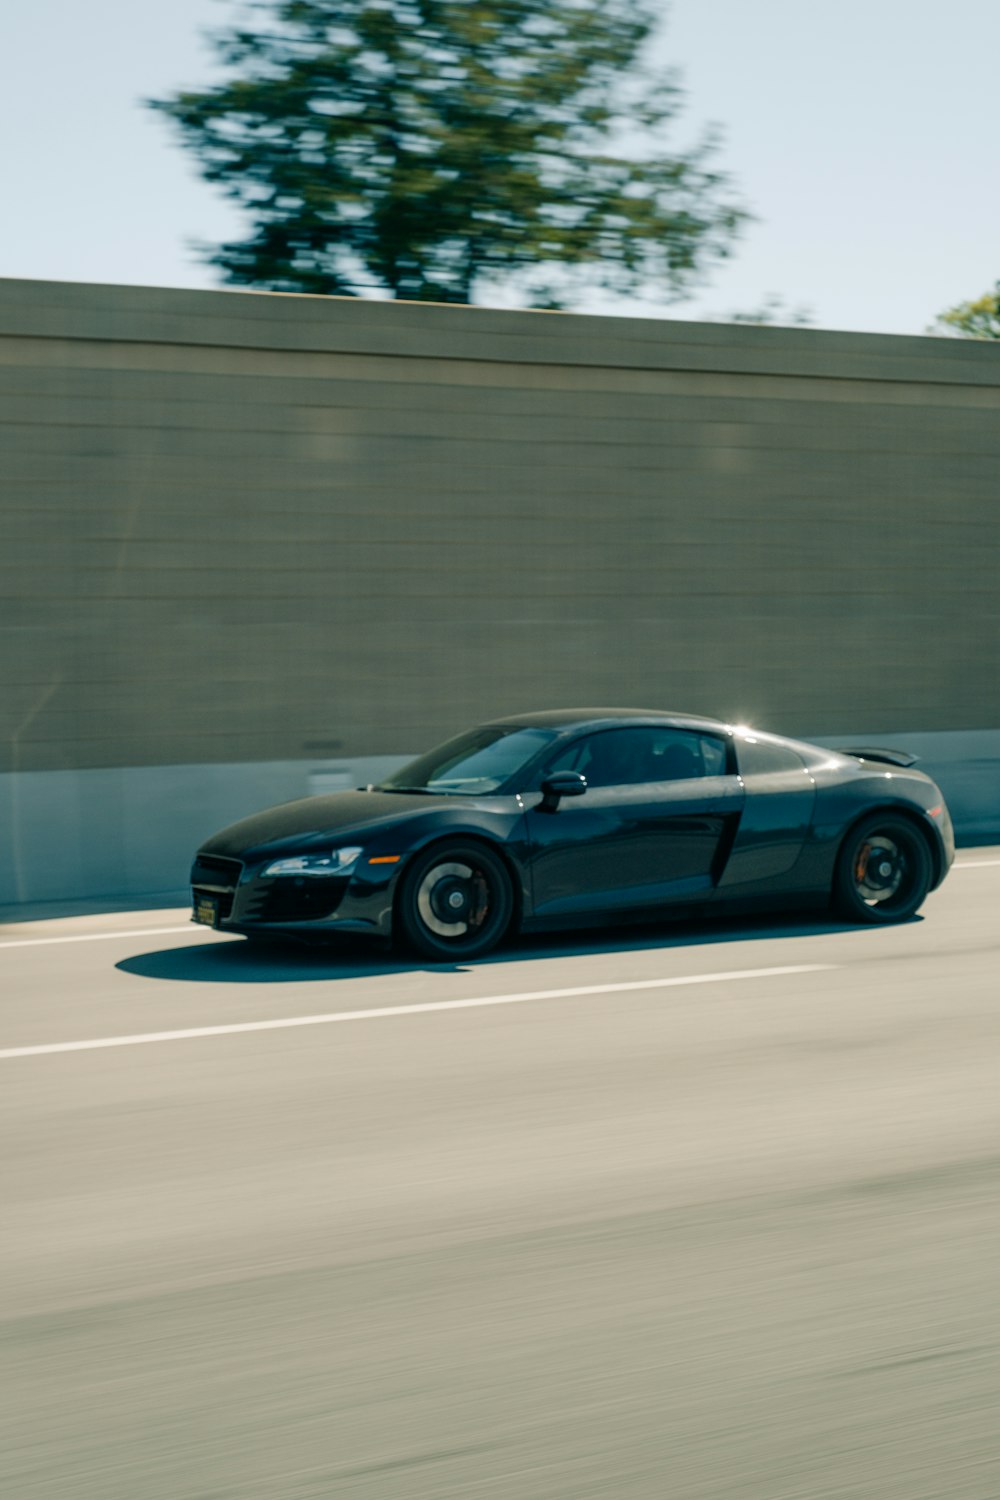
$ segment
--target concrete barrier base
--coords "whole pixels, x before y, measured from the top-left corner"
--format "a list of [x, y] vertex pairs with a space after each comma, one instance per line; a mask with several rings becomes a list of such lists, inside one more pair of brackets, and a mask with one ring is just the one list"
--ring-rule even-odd
[[[42, 903], [105, 900], [110, 910], [131, 903], [172, 904], [186, 900], [188, 871], [195, 848], [211, 833], [259, 809], [296, 798], [360, 786], [388, 774], [409, 757], [374, 757], [322, 762], [294, 761], [0, 774], [0, 846], [9, 852], [0, 865], [0, 918]], [[876, 745], [906, 749], [920, 757], [918, 764], [940, 784], [950, 807], [960, 846], [1000, 842], [1000, 730], [943, 733], [848, 733], [816, 740], [827, 746]]]
[[32, 903], [105, 897], [114, 900], [187, 898], [188, 874], [195, 849], [212, 833], [262, 808], [318, 793], [360, 786], [386, 775], [409, 757], [393, 756], [324, 763], [300, 761], [188, 765], [49, 772], [26, 772], [0, 775], [0, 846], [10, 851], [0, 866], [0, 908]]

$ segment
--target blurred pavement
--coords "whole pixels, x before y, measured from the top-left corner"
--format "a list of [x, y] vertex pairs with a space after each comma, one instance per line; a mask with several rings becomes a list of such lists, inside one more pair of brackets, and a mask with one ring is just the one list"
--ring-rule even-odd
[[[970, 850], [916, 922], [891, 930], [848, 929], [812, 919], [575, 937], [522, 945], [468, 969], [416, 968], [376, 950], [265, 951], [188, 926], [186, 911], [144, 911], [5, 926], [0, 934], [0, 1109], [3, 1119], [3, 1422], [0, 1492], [17, 1500], [578, 1500], [994, 1500], [1000, 1492], [1000, 1292], [998, 1286], [1000, 1127], [1000, 848]], [[539, 998], [25, 1057], [13, 1048], [516, 996]]]

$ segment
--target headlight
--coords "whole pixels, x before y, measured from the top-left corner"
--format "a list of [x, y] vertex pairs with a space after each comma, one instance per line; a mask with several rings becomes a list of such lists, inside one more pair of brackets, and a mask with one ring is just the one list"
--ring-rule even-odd
[[278, 876], [312, 876], [347, 875], [352, 872], [363, 850], [361, 846], [337, 849], [325, 854], [307, 855], [280, 859], [267, 866], [262, 873], [265, 877]]

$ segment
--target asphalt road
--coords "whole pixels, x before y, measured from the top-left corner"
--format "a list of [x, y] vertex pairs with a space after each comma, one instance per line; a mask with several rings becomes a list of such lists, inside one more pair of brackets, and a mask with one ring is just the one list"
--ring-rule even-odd
[[813, 920], [640, 933], [521, 947], [466, 969], [408, 967], [367, 952], [251, 954], [243, 942], [192, 929], [181, 911], [120, 914], [0, 927], [0, 1109], [3, 1125], [0, 1493], [8, 1500], [586, 1500], [931, 1500], [997, 1500], [1000, 1484], [1000, 849], [970, 850], [918, 920], [895, 930], [848, 930]]

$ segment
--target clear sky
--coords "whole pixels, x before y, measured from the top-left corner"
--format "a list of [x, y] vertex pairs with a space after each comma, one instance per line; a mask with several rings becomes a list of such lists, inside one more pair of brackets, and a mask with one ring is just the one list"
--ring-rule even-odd
[[[681, 145], [710, 120], [726, 131], [722, 158], [759, 221], [748, 229], [731, 263], [717, 269], [697, 298], [668, 309], [674, 317], [720, 316], [757, 307], [768, 292], [811, 309], [816, 326], [919, 334], [942, 307], [987, 290], [1000, 276], [1000, 73], [1000, 0], [673, 0], [661, 48], [683, 71], [689, 106], [672, 139]], [[0, 275], [182, 286], [216, 285], [189, 245], [239, 234], [237, 213], [200, 179], [163, 120], [142, 107], [143, 98], [210, 81], [214, 67], [200, 34], [233, 14], [229, 0], [34, 0], [10, 7], [4, 23], [0, 86], [6, 212], [0, 242]], [[666, 310], [637, 302], [619, 309], [649, 314]]]

